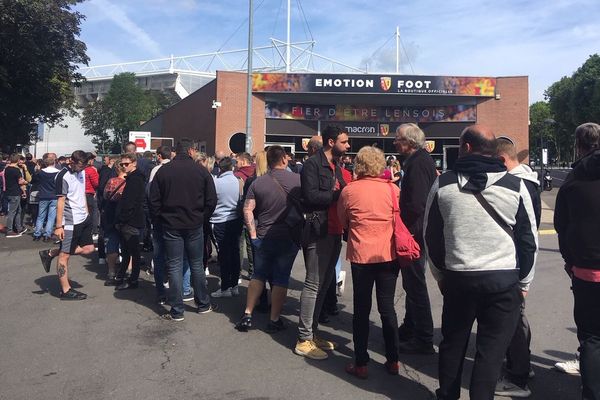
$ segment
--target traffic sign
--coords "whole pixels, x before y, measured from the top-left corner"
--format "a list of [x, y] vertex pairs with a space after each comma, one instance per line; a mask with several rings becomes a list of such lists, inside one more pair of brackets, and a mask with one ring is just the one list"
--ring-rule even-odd
[[136, 152], [142, 152], [147, 151], [151, 149], [151, 132], [135, 131], [129, 131], [129, 141], [136, 143]]

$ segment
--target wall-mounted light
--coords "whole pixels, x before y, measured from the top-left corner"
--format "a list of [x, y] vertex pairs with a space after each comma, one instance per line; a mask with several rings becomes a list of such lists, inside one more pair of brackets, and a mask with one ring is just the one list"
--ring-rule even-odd
[[216, 109], [222, 106], [222, 103], [218, 101], [214, 100], [212, 102], [212, 108], [215, 109]]

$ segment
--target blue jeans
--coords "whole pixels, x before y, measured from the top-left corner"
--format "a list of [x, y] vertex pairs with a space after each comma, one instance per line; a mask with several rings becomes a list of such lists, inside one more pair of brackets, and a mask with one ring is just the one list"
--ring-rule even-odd
[[255, 254], [254, 261], [254, 267], [252, 279], [257, 279], [263, 282], [269, 281], [272, 285], [288, 288], [290, 275], [294, 261], [300, 248], [290, 239], [278, 239], [266, 238], [264, 239], [256, 239], [252, 240]]
[[47, 221], [45, 225], [44, 234], [45, 237], [50, 238], [53, 232], [53, 228], [55, 223], [57, 206], [57, 200], [40, 200], [39, 205], [39, 209], [34, 232], [34, 237], [38, 237], [42, 236], [42, 230], [44, 227], [44, 222], [47, 217]]
[[[153, 253], [154, 275], [157, 297], [161, 297], [166, 296], [166, 289], [164, 285], [166, 269], [165, 260], [165, 249], [163, 235], [163, 230], [161, 224], [154, 224], [153, 227], [152, 241], [153, 245]], [[189, 294], [191, 291], [191, 277], [190, 266], [187, 257], [184, 255], [183, 268], [183, 294]]]
[[238, 282], [241, 268], [240, 257], [240, 249], [239, 242], [242, 230], [242, 219], [236, 219], [226, 222], [213, 224], [213, 231], [217, 245], [218, 256], [218, 260], [221, 276], [221, 291], [238, 285]]
[[184, 312], [183, 295], [183, 271], [184, 257], [188, 258], [191, 274], [191, 279], [194, 290], [194, 297], [199, 309], [205, 309], [210, 307], [210, 303], [205, 272], [203, 266], [203, 227], [186, 230], [164, 229], [163, 233], [166, 267], [170, 284], [167, 293], [168, 300], [171, 305], [171, 315], [175, 317], [182, 316]]

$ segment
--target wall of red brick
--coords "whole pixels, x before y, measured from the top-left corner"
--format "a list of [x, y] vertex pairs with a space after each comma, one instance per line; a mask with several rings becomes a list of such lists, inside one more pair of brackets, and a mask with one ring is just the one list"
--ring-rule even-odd
[[186, 137], [199, 142], [205, 141], [208, 154], [214, 153], [215, 141], [215, 111], [212, 107], [212, 100], [216, 98], [217, 81], [214, 80], [174, 105], [163, 113], [162, 120], [163, 118], [162, 137], [175, 137], [175, 144], [181, 137]]
[[[246, 95], [247, 74], [236, 72], [217, 71], [217, 80], [216, 100], [223, 104], [216, 111], [216, 145], [215, 150], [221, 150], [227, 153], [231, 152], [229, 145], [229, 140], [232, 135], [239, 132], [246, 133], [246, 105], [247, 93]], [[252, 153], [262, 150], [264, 146], [266, 127], [266, 122], [264, 108], [264, 98], [253, 95], [252, 104], [252, 128], [253, 148]]]
[[528, 76], [520, 77], [503, 77], [497, 78], [496, 94], [501, 96], [499, 100], [491, 98], [483, 100], [477, 107], [477, 116], [478, 122], [486, 125], [492, 128], [496, 136], [504, 135], [510, 137], [515, 141], [520, 161], [524, 162], [528, 162], [529, 144], [529, 110], [528, 87]]

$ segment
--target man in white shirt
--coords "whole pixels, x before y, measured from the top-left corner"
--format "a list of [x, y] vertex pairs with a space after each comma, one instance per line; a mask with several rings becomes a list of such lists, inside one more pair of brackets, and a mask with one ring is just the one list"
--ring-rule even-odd
[[85, 194], [85, 175], [84, 170], [87, 164], [87, 157], [85, 152], [78, 150], [72, 153], [70, 165], [64, 168], [57, 174], [56, 181], [57, 209], [55, 234], [61, 241], [60, 249], [43, 250], [39, 252], [44, 270], [49, 273], [53, 258], [58, 255], [57, 272], [61, 288], [60, 300], [85, 300], [88, 296], [72, 288], [68, 278], [68, 262], [70, 255], [85, 255], [90, 254], [95, 250], [92, 238], [92, 222], [88, 212]]

